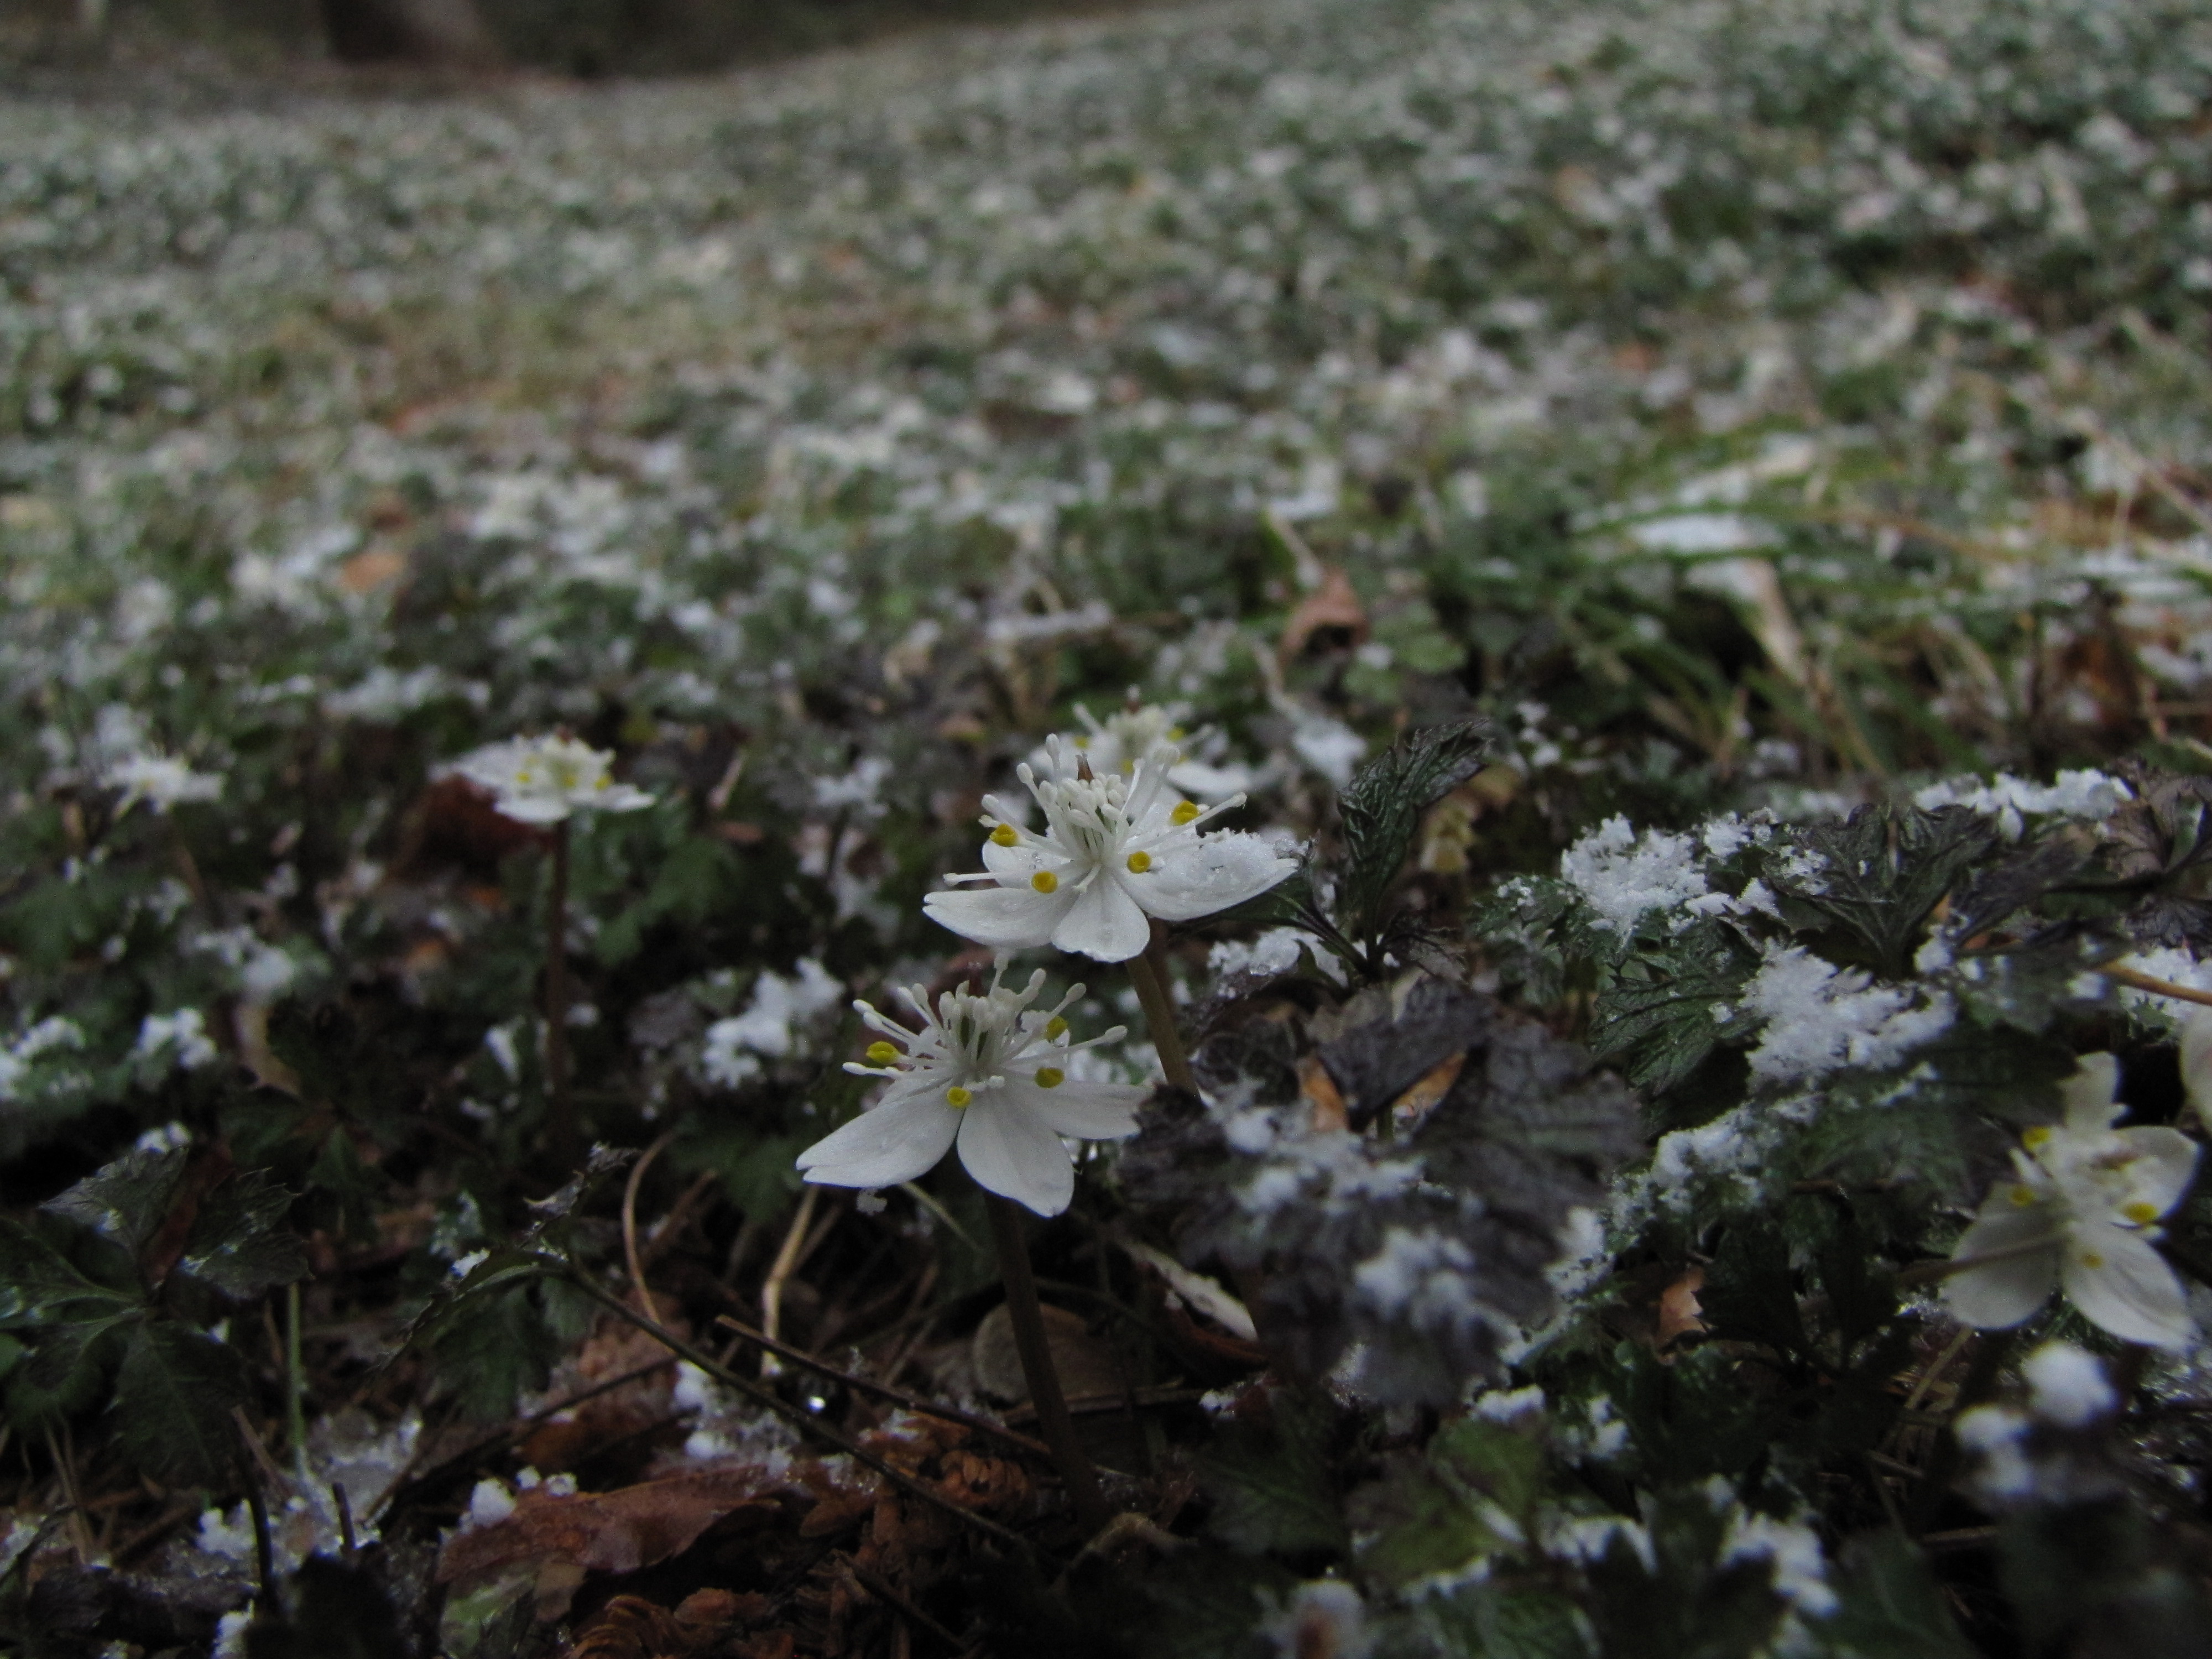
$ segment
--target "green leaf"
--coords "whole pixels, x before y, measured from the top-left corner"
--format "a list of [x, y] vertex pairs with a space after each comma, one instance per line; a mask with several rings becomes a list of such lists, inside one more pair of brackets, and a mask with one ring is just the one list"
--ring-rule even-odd
[[1423, 814], [1434, 802], [1475, 773], [1490, 747], [1492, 733], [1486, 720], [1469, 720], [1417, 732], [1364, 766], [1339, 799], [1346, 853], [1338, 894], [1339, 924], [1357, 940], [1371, 939], [1380, 927], [1382, 906], [1411, 848]]
[[1733, 930], [1702, 918], [1672, 940], [1665, 950], [1638, 953], [1621, 964], [1594, 1004], [1590, 1042], [1596, 1058], [1619, 1066], [1632, 1084], [1651, 1093], [1663, 1092], [1692, 1074], [1722, 1037], [1747, 1035], [1757, 1018], [1738, 1012], [1724, 1022], [1715, 1018], [1716, 1008], [1737, 1002], [1744, 985], [1759, 967], [1758, 959]]
[[46, 1212], [74, 1222], [119, 1245], [135, 1262], [145, 1244], [165, 1223], [189, 1157], [182, 1148], [158, 1152], [134, 1150], [106, 1165], [41, 1206]]
[[235, 1463], [236, 1432], [230, 1413], [246, 1399], [243, 1362], [231, 1347], [171, 1321], [156, 1319], [134, 1328], [116, 1378], [115, 1404], [123, 1447], [138, 1466], [179, 1483], [214, 1486], [227, 1483]]
[[1592, 1651], [1574, 1601], [1558, 1591], [1488, 1583], [1465, 1586], [1431, 1606], [1431, 1617], [1444, 1639], [1444, 1651], [1495, 1659], [1587, 1659]]
[[307, 1269], [304, 1242], [281, 1224], [294, 1198], [262, 1172], [247, 1172], [227, 1178], [203, 1200], [176, 1269], [239, 1301], [251, 1300], [275, 1286], [304, 1278]]
[[1946, 806], [1931, 812], [1862, 807], [1842, 824], [1813, 826], [1802, 832], [1802, 845], [1823, 860], [1816, 875], [1795, 881], [1771, 870], [1766, 878], [1778, 896], [1785, 921], [1810, 936], [1806, 941], [1819, 955], [1838, 965], [1863, 967], [1887, 979], [1906, 980], [1913, 975], [1913, 958], [1929, 915], [1972, 866], [1999, 843], [1994, 822], [1963, 807]]
[[1279, 1390], [1273, 1397], [1273, 1424], [1267, 1427], [1233, 1419], [1225, 1426], [1218, 1445], [1200, 1462], [1200, 1483], [1216, 1504], [1209, 1528], [1233, 1548], [1248, 1553], [1341, 1551], [1347, 1542], [1343, 1516], [1325, 1451], [1329, 1428], [1326, 1407], [1310, 1406]]
[[1887, 1529], [1855, 1537], [1845, 1547], [1830, 1581], [1839, 1603], [1835, 1614], [1810, 1625], [1818, 1652], [1840, 1659], [1971, 1659], [1974, 1651], [1959, 1633], [1948, 1600], [1919, 1549], [1899, 1531]]
[[467, 1416], [479, 1421], [492, 1421], [508, 1414], [521, 1392], [543, 1387], [561, 1347], [530, 1285], [501, 1284], [498, 1287], [472, 1293], [454, 1304], [440, 1321], [430, 1344], [440, 1382]]
[[21, 1224], [0, 1218], [0, 1328], [33, 1326], [56, 1319], [94, 1317], [102, 1308], [137, 1305], [137, 1297], [93, 1280], [46, 1239]]

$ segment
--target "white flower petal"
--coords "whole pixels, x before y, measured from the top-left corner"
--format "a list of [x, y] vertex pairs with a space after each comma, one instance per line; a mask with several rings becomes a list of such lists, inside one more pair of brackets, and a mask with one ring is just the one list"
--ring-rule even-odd
[[1069, 1079], [1047, 1090], [1024, 1077], [1009, 1077], [1005, 1091], [1011, 1101], [1060, 1134], [1081, 1139], [1118, 1139], [1136, 1133], [1136, 1113], [1149, 1091], [1139, 1086]]
[[499, 813], [517, 822], [535, 826], [550, 825], [563, 821], [570, 816], [570, 808], [565, 801], [544, 796], [503, 797], [495, 804]]
[[1110, 872], [1100, 875], [1078, 898], [1050, 935], [1050, 943], [1060, 949], [1109, 962], [1126, 961], [1143, 952], [1150, 941], [1150, 926], [1143, 911]]
[[925, 915], [957, 934], [994, 949], [1010, 950], [1042, 945], [1052, 941], [1055, 929], [1073, 905], [1077, 896], [1065, 889], [1053, 894], [1041, 894], [1025, 886], [944, 890], [928, 895], [924, 902]]
[[2148, 1203], [2157, 1216], [2164, 1216], [2176, 1206], [2192, 1182], [2201, 1150], [2197, 1144], [2176, 1129], [2160, 1127], [2116, 1131], [2117, 1138], [2124, 1144], [2130, 1161], [2127, 1167], [2131, 1200]]
[[2059, 1085], [2068, 1127], [2075, 1133], [2093, 1133], [2107, 1127], [2122, 1109], [2114, 1103], [2118, 1084], [2118, 1063], [2113, 1054], [2100, 1052], [2080, 1056], [2075, 1073]]
[[1193, 921], [1240, 904], [1279, 884], [1296, 870], [1295, 861], [1279, 856], [1267, 843], [1252, 834], [1231, 831], [1196, 836], [1164, 843], [1147, 872], [1132, 878], [1131, 885], [1139, 902], [1149, 913], [1169, 921]]
[[[1979, 1329], [2007, 1328], [2022, 1323], [2045, 1304], [2057, 1284], [2062, 1245], [2054, 1214], [2043, 1205], [2014, 1208], [2004, 1197], [2001, 1188], [1960, 1238], [1951, 1257], [1955, 1261], [2024, 1249], [1959, 1273], [1942, 1282], [1942, 1299], [1955, 1317]], [[2046, 1239], [2048, 1249], [2026, 1249]]]
[[2071, 1231], [2062, 1270], [2065, 1294], [2084, 1317], [2121, 1340], [2165, 1348], [2185, 1347], [2194, 1339], [2195, 1328], [2187, 1310], [2185, 1292], [2171, 1267], [2143, 1237], [2122, 1227], [2097, 1224], [2077, 1224]]
[[2185, 1092], [2201, 1121], [2212, 1129], [2212, 1007], [2193, 1006], [2183, 1021], [2181, 1030], [2181, 1067]]
[[1057, 1135], [1038, 1118], [994, 1092], [981, 1097], [961, 1115], [957, 1147], [963, 1164], [980, 1184], [1046, 1217], [1065, 1211], [1073, 1194], [1073, 1161]]
[[890, 1102], [866, 1112], [802, 1152], [796, 1162], [805, 1180], [814, 1183], [865, 1188], [884, 1188], [915, 1179], [939, 1163], [961, 1131], [961, 1113], [938, 1097], [911, 1097]]
[[981, 860], [988, 871], [1007, 886], [1024, 886], [1040, 870], [1048, 869], [1064, 878], [1071, 861], [1048, 848], [1029, 843], [1002, 847], [987, 839], [981, 848]]

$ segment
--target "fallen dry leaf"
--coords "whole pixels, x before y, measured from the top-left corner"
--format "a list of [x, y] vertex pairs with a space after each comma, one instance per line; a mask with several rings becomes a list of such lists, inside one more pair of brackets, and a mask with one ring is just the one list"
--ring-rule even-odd
[[1288, 619], [1279, 647], [1279, 659], [1286, 664], [1299, 655], [1322, 629], [1345, 629], [1353, 646], [1365, 641], [1370, 631], [1370, 619], [1349, 580], [1341, 568], [1328, 567], [1319, 587], [1302, 600]]
[[1310, 1105], [1312, 1127], [1316, 1131], [1343, 1130], [1348, 1127], [1348, 1110], [1341, 1092], [1317, 1054], [1309, 1054], [1300, 1060], [1298, 1069], [1301, 1095]]
[[680, 1554], [714, 1523], [742, 1509], [772, 1507], [780, 1495], [792, 1489], [793, 1477], [750, 1467], [701, 1470], [605, 1492], [557, 1495], [537, 1490], [521, 1493], [512, 1513], [496, 1522], [459, 1534], [447, 1543], [439, 1559], [437, 1579], [448, 1583], [524, 1564], [567, 1563], [586, 1571], [629, 1572]]
[[1464, 1050], [1447, 1057], [1409, 1087], [1392, 1103], [1389, 1109], [1394, 1122], [1402, 1129], [1418, 1125], [1449, 1091], [1466, 1062], [1468, 1053]]
[[[1048, 1343], [1067, 1400], [1118, 1395], [1122, 1391], [1121, 1376], [1109, 1345], [1090, 1331], [1081, 1316], [1047, 1304], [1042, 1307]], [[971, 1355], [975, 1377], [986, 1392], [999, 1399], [1017, 1401], [1029, 1398], [1029, 1389], [1015, 1343], [1009, 1316], [1003, 1304], [984, 1317], [971, 1340]]]
[[1701, 1308], [1698, 1294], [1706, 1277], [1702, 1267], [1693, 1265], [1689, 1267], [1663, 1291], [1659, 1299], [1654, 1346], [1662, 1353], [1680, 1335], [1702, 1333], [1705, 1328], [1700, 1316]]

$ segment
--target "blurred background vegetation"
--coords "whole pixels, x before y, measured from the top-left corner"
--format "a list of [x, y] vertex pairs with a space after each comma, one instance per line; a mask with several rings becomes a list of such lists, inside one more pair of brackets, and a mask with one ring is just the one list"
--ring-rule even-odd
[[936, 23], [993, 23], [1041, 15], [1126, 9], [1137, 0], [8, 0], [0, 8], [0, 70], [93, 67], [121, 57], [143, 61], [177, 51], [264, 70], [315, 63], [407, 65], [467, 71], [514, 68], [585, 77], [695, 73], [853, 43], [904, 28]]

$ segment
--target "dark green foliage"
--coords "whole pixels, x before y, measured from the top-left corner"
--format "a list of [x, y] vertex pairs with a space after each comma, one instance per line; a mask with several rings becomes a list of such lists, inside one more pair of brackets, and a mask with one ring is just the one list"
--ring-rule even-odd
[[1839, 1606], [1833, 1617], [1816, 1626], [1819, 1651], [1838, 1659], [1970, 1659], [1972, 1650], [1960, 1636], [1954, 1615], [1923, 1554], [1910, 1539], [1893, 1530], [1885, 1529], [1856, 1536], [1843, 1548], [1832, 1579]]
[[1201, 1486], [1213, 1504], [1207, 1529], [1231, 1547], [1249, 1554], [1272, 1553], [1296, 1557], [1341, 1553], [1347, 1543], [1345, 1519], [1329, 1458], [1334, 1415], [1325, 1399], [1303, 1400], [1286, 1389], [1272, 1392], [1258, 1422], [1234, 1414], [1225, 1424], [1200, 1466]]
[[[1818, 954], [1844, 967], [1860, 967], [1890, 980], [1907, 977], [1929, 915], [1937, 905], [2000, 841], [1990, 818], [1962, 807], [1945, 806], [1932, 812], [1859, 810], [1838, 826], [1815, 825], [1802, 833], [1797, 844], [1818, 860], [1817, 874], [1795, 878], [1778, 872], [1771, 878], [1786, 921]], [[2010, 899], [2013, 882], [1996, 884]]]
[[227, 1486], [240, 1454], [232, 1411], [246, 1400], [246, 1375], [241, 1358], [231, 1346], [164, 1319], [140, 1322], [131, 1329], [115, 1379], [114, 1404], [123, 1444], [139, 1466], [181, 1485]]
[[[1334, 919], [1340, 933], [1363, 946], [1376, 947], [1386, 932], [1386, 906], [1426, 810], [1473, 775], [1492, 750], [1495, 737], [1487, 720], [1468, 720], [1457, 725], [1426, 729], [1395, 745], [1360, 769], [1338, 800], [1345, 851], [1337, 882]], [[1379, 959], [1380, 949], [1370, 949], [1370, 957]]]
[[389, 1597], [364, 1568], [311, 1556], [284, 1585], [282, 1611], [256, 1620], [246, 1634], [246, 1659], [413, 1659]]

